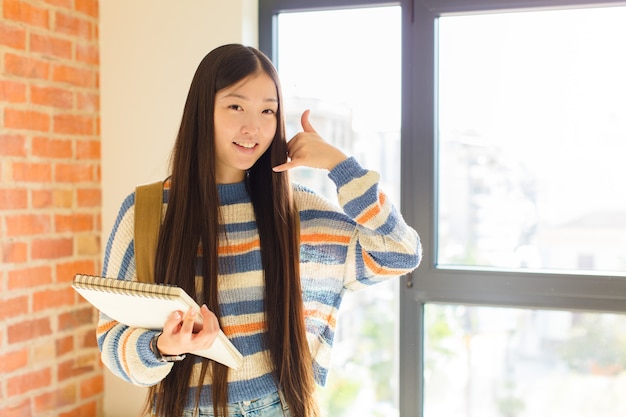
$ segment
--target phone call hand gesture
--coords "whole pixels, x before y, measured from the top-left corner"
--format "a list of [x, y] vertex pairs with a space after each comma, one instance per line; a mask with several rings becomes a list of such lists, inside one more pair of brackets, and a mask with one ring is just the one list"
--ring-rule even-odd
[[345, 154], [334, 146], [324, 140], [314, 129], [309, 120], [309, 116], [310, 110], [305, 110], [301, 117], [301, 123], [303, 131], [296, 134], [288, 143], [288, 153], [289, 161], [273, 168], [274, 172], [280, 172], [300, 166], [330, 170], [348, 157]]

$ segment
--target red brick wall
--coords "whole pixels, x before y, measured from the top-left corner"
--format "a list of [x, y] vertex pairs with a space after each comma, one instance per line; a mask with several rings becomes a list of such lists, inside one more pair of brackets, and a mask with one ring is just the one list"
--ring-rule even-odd
[[100, 270], [101, 219], [99, 99], [98, 0], [0, 0], [0, 359], [0, 417], [102, 416], [103, 376], [95, 340], [96, 313], [69, 287], [75, 272], [94, 274]]

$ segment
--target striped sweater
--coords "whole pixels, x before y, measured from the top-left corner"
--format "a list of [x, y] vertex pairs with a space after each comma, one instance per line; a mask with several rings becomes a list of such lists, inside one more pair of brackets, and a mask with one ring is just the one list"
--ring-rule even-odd
[[[324, 385], [329, 366], [338, 310], [343, 294], [410, 271], [417, 267], [422, 254], [418, 234], [410, 228], [378, 187], [379, 176], [376, 172], [363, 169], [354, 158], [348, 158], [328, 174], [337, 186], [340, 208], [306, 188], [294, 183], [294, 197], [300, 213], [301, 237], [300, 263], [307, 336], [312, 355], [316, 383]], [[252, 205], [244, 183], [218, 185], [222, 212], [228, 238], [219, 249], [221, 261], [228, 262], [228, 274], [220, 274], [218, 283], [222, 330], [245, 357], [239, 370], [229, 369], [229, 402], [252, 400], [276, 391], [269, 352], [262, 349], [262, 336], [266, 327], [263, 308], [263, 278], [257, 229]], [[128, 327], [101, 314], [97, 330], [97, 338], [103, 362], [116, 375], [136, 385], [149, 386], [156, 384], [169, 373], [172, 363], [159, 363], [148, 346], [155, 331]], [[134, 193], [124, 201], [109, 238], [105, 253], [103, 275], [127, 280], [136, 280], [133, 237], [134, 229]], [[188, 402], [195, 397], [195, 390], [202, 385], [201, 406], [211, 405], [210, 375], [206, 381], [193, 381]], [[198, 360], [193, 355], [185, 360]]]

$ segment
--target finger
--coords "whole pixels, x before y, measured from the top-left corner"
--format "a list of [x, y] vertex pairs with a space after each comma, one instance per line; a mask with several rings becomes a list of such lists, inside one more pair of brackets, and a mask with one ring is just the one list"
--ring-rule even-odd
[[192, 308], [188, 310], [188, 311], [184, 316], [181, 328], [181, 333], [186, 334], [190, 334], [192, 333], [195, 320], [198, 313], [196, 309]]
[[278, 173], [279, 172], [283, 172], [288, 170], [303, 165], [293, 160], [276, 166], [272, 168], [273, 171]]
[[183, 314], [179, 311], [175, 311], [169, 315], [164, 324], [163, 328], [163, 332], [166, 333], [174, 333], [176, 328], [179, 326], [183, 318]]
[[203, 327], [202, 331], [212, 332], [216, 332], [219, 328], [219, 322], [215, 314], [207, 308], [206, 304], [202, 306], [200, 311], [203, 319]]
[[303, 128], [304, 132], [312, 132], [316, 133], [315, 129], [314, 129], [309, 120], [310, 110], [305, 110], [302, 115], [301, 118], [301, 124]]

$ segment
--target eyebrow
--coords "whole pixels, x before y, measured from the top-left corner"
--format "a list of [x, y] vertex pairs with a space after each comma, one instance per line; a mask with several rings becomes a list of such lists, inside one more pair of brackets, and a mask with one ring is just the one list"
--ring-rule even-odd
[[[232, 97], [237, 98], [244, 100], [248, 100], [249, 99], [245, 96], [240, 94], [234, 93], [230, 93], [222, 97], [224, 98], [228, 98]], [[267, 98], [262, 101], [267, 102], [278, 103], [278, 99], [275, 97], [270, 97], [272, 98]]]

